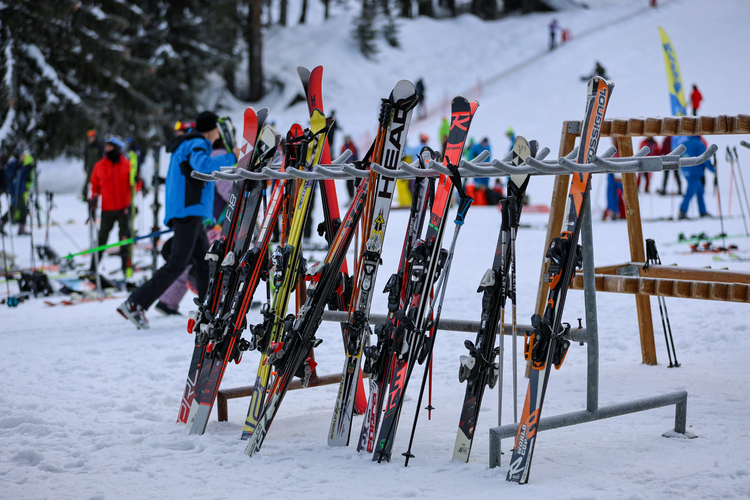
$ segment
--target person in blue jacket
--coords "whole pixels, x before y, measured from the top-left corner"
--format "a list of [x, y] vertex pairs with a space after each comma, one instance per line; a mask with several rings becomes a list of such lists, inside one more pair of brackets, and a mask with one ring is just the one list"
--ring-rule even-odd
[[193, 170], [207, 174], [218, 170], [223, 166], [233, 166], [239, 156], [239, 148], [228, 154], [211, 156], [213, 142], [220, 138], [217, 122], [218, 115], [205, 110], [197, 116], [195, 128], [185, 134], [175, 137], [166, 148], [172, 154], [166, 180], [165, 225], [174, 228], [171, 254], [166, 264], [154, 273], [152, 278], [134, 291], [117, 309], [120, 314], [140, 328], [149, 328], [145, 312], [180, 275], [192, 263], [195, 270], [199, 300], [203, 300], [208, 288], [208, 263], [205, 259], [209, 244], [203, 224], [204, 219], [212, 220], [214, 197], [214, 187], [210, 184], [190, 177]]
[[[708, 160], [703, 163], [698, 165], [680, 168], [687, 181], [687, 186], [684, 197], [679, 209], [678, 219], [687, 219], [687, 213], [692, 196], [696, 196], [699, 210], [700, 217], [711, 217], [706, 209], [704, 199], [705, 169], [707, 168], [715, 173], [715, 168]], [[699, 136], [680, 136], [674, 138], [671, 146], [676, 147], [682, 144], [686, 147], [686, 152], [681, 156], [688, 157], [694, 157], [703, 154], [707, 148]]]

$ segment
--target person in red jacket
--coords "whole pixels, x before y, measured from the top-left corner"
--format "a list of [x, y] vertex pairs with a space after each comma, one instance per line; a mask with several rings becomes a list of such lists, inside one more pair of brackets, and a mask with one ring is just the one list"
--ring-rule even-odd
[[697, 115], [697, 111], [701, 103], [703, 98], [701, 92], [698, 90], [697, 85], [693, 84], [692, 88], [693, 88], [691, 95], [691, 103], [693, 110], [693, 115], [695, 116]]
[[[130, 174], [130, 162], [122, 153], [125, 147], [124, 140], [110, 134], [105, 139], [104, 150], [105, 156], [95, 164], [91, 177], [91, 192], [90, 201], [96, 206], [98, 198], [101, 198], [101, 223], [98, 235], [98, 246], [106, 244], [110, 233], [116, 221], [119, 227], [119, 240], [130, 238], [130, 213], [131, 197]], [[131, 245], [121, 247], [120, 251], [123, 272], [126, 278], [132, 273], [131, 260]], [[95, 271], [95, 261], [92, 255], [91, 271]], [[102, 252], [98, 252], [100, 260]]]
[[[649, 136], [641, 142], [640, 149], [647, 146], [650, 150], [648, 156], [657, 156], [661, 155], [661, 150], [658, 144], [653, 137]], [[637, 186], [640, 188], [642, 177], [645, 181], [644, 192], [649, 193], [650, 182], [651, 172], [639, 172], [637, 175]]]

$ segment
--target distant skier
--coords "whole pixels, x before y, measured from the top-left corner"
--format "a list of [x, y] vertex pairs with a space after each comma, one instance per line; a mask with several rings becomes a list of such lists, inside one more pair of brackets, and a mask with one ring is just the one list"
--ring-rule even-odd
[[[699, 210], [700, 217], [711, 217], [706, 209], [704, 199], [705, 170], [706, 168], [715, 173], [716, 171], [715, 167], [708, 160], [703, 163], [698, 165], [686, 167], [680, 167], [687, 180], [687, 186], [684, 197], [679, 209], [678, 219], [687, 219], [687, 213], [692, 196], [696, 196]], [[674, 139], [674, 148], [682, 144], [687, 148], [682, 157], [694, 157], [699, 156], [705, 152], [707, 148], [700, 136], [679, 136]]]
[[[650, 151], [648, 156], [659, 156], [661, 153], [661, 151], [658, 144], [654, 138], [649, 136], [641, 142], [639, 149], [641, 149], [644, 147], [648, 147]], [[644, 178], [644, 192], [649, 193], [650, 182], [651, 172], [639, 172], [637, 175], [637, 185], [640, 189], [641, 181]]]
[[235, 164], [240, 152], [237, 148], [231, 153], [211, 157], [212, 143], [219, 139], [218, 116], [211, 111], [204, 111], [197, 116], [195, 128], [186, 134], [176, 137], [167, 147], [167, 151], [172, 154], [166, 180], [165, 225], [174, 228], [173, 244], [169, 259], [165, 265], [155, 272], [152, 278], [132, 293], [130, 297], [117, 308], [119, 313], [140, 328], [149, 328], [145, 312], [182, 273], [191, 262], [196, 270], [198, 298], [202, 301], [208, 289], [208, 262], [204, 259], [209, 246], [202, 220], [211, 218], [214, 199], [214, 187], [189, 176], [193, 170], [206, 173], [220, 170], [221, 166]]
[[82, 199], [86, 200], [88, 196], [90, 180], [94, 165], [104, 156], [103, 144], [98, 139], [97, 133], [93, 128], [87, 131], [88, 142], [84, 150], [83, 156], [84, 158], [84, 170], [86, 173], [86, 180], [82, 189]]
[[589, 75], [581, 77], [581, 80], [588, 82], [592, 78], [596, 76], [606, 79], [608, 79], [605, 68], [601, 64], [599, 61], [595, 61], [595, 67]]
[[[349, 159], [348, 162], [352, 163], [358, 160], [358, 152], [356, 146], [349, 135], [344, 136], [344, 143], [340, 150], [342, 154], [347, 150], [351, 151], [352, 154]], [[355, 188], [355, 179], [348, 179], [346, 182], [347, 191], [351, 200], [354, 198]]]
[[691, 97], [691, 104], [693, 111], [693, 115], [697, 117], [697, 112], [703, 99], [702, 95], [698, 88], [696, 84], [693, 84], [690, 99]]
[[427, 115], [425, 93], [426, 88], [423, 81], [421, 78], [415, 83], [415, 88], [417, 95], [418, 102], [417, 115], [419, 119], [424, 119]]
[[[668, 136], [664, 138], [660, 147], [660, 153], [666, 155], [672, 151], [672, 136]], [[660, 195], [667, 195], [666, 189], [670, 173], [669, 169], [663, 172], [662, 185], [661, 189], [656, 191]], [[682, 184], [679, 169], [673, 170], [672, 171], [674, 175], [678, 190], [677, 194], [682, 196]]]
[[556, 33], [559, 28], [559, 26], [555, 18], [550, 22], [549, 26], [549, 36], [550, 34], [549, 43], [549, 50], [552, 51], [557, 46], [556, 39]]
[[27, 235], [26, 226], [26, 222], [29, 212], [29, 202], [28, 198], [30, 189], [35, 181], [35, 161], [26, 143], [22, 139], [14, 149], [14, 154], [8, 162], [6, 166], [6, 171], [8, 191], [11, 196], [11, 200], [9, 210], [3, 216], [3, 224], [10, 221], [18, 223], [18, 235]]

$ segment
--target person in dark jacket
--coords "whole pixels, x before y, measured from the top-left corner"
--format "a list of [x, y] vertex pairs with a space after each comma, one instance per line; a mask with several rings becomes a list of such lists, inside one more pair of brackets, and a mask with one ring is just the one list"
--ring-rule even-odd
[[[105, 156], [94, 165], [90, 178], [91, 195], [89, 198], [96, 209], [97, 200], [101, 198], [101, 221], [98, 236], [98, 246], [105, 245], [116, 222], [118, 224], [120, 241], [131, 237], [130, 218], [131, 204], [130, 167], [130, 161], [123, 153], [126, 146], [124, 140], [111, 134], [106, 136], [104, 143]], [[122, 271], [126, 278], [132, 276], [131, 255], [131, 245], [125, 245], [120, 250], [122, 262]], [[96, 257], [92, 254], [91, 272], [95, 272]], [[101, 261], [102, 251], [97, 258]]]
[[29, 211], [29, 205], [28, 194], [32, 184], [35, 180], [34, 176], [35, 168], [35, 161], [25, 141], [20, 141], [14, 149], [14, 154], [6, 165], [6, 172], [8, 189], [11, 199], [9, 210], [3, 217], [3, 224], [9, 221], [18, 223], [18, 235], [26, 235], [26, 222]]
[[130, 297], [117, 308], [119, 313], [140, 328], [149, 328], [145, 312], [183, 272], [191, 262], [196, 273], [198, 299], [202, 301], [208, 289], [208, 262], [204, 259], [209, 246], [203, 223], [204, 219], [211, 219], [214, 200], [214, 187], [208, 183], [197, 180], [190, 175], [193, 170], [207, 174], [219, 170], [222, 166], [233, 166], [239, 157], [239, 149], [235, 148], [233, 153], [211, 156], [212, 145], [220, 136], [217, 124], [218, 116], [209, 110], [197, 115], [195, 128], [187, 133], [174, 138], [167, 147], [167, 152], [172, 154], [166, 180], [165, 225], [174, 228], [172, 248], [168, 262], [154, 273], [153, 277], [132, 293]]
[[90, 181], [94, 166], [104, 155], [104, 151], [102, 143], [98, 139], [97, 132], [91, 128], [87, 133], [88, 142], [84, 150], [83, 156], [84, 158], [84, 170], [86, 174], [86, 180], [82, 189], [82, 199], [86, 200], [88, 198]]
[[[687, 213], [692, 196], [696, 196], [700, 217], [711, 217], [706, 209], [704, 199], [705, 170], [706, 168], [715, 173], [715, 168], [708, 160], [702, 164], [680, 168], [687, 180], [687, 186], [684, 197], [679, 210], [678, 219], [687, 219]], [[704, 153], [707, 149], [700, 136], [681, 136], [675, 138], [673, 142], [675, 148], [681, 144], [685, 145], [686, 149], [682, 156], [685, 157], [692, 157], [699, 156]]]

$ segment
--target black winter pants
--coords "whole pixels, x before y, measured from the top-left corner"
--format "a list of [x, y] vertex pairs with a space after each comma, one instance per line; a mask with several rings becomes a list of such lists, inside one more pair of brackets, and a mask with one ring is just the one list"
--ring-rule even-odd
[[172, 241], [172, 248], [167, 263], [155, 272], [152, 278], [132, 293], [129, 299], [131, 303], [137, 304], [147, 310], [182, 273], [191, 262], [197, 279], [198, 297], [202, 302], [208, 287], [208, 262], [204, 259], [209, 247], [208, 239], [202, 221], [202, 217], [194, 216], [178, 219], [172, 219], [171, 225], [174, 229], [174, 235]]

